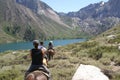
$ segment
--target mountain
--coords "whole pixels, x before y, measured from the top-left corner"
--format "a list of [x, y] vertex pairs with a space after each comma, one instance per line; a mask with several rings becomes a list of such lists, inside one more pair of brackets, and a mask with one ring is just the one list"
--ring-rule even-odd
[[[80, 29], [80, 31], [84, 32], [90, 35], [97, 35], [109, 29], [113, 26], [119, 23], [120, 21], [120, 9], [119, 11], [120, 6], [119, 3], [120, 5], [120, 0], [109, 0], [108, 2], [104, 2], [102, 1], [98, 3], [92, 4], [89, 5], [83, 8], [76, 12], [70, 12], [66, 14], [64, 14], [64, 15], [60, 13], [59, 15], [60, 15], [63, 21], [67, 24]], [[69, 19], [69, 23], [68, 21]]]
[[43, 2], [39, 0], [0, 0], [0, 36], [1, 34], [0, 39], [1, 37], [0, 43], [4, 42], [19, 41], [23, 40], [28, 41], [30, 41], [34, 39], [53, 39], [62, 38], [73, 37], [73, 34], [71, 34], [72, 31], [70, 27], [63, 23], [60, 19], [59, 15], [51, 8], [46, 4]]
[[60, 19], [58, 14], [50, 7], [45, 3], [39, 0], [16, 0], [16, 2], [20, 4], [25, 6], [26, 7], [30, 9], [37, 14], [42, 15], [46, 15], [44, 16], [48, 17], [56, 22], [58, 22], [58, 23], [66, 26], [68, 25], [63, 24], [63, 23]]
[[95, 36], [109, 29], [120, 22], [120, 9], [119, 11], [120, 5], [119, 7], [120, 1], [118, 0], [110, 0], [107, 2], [100, 1], [99, 3], [91, 4], [83, 8], [76, 12], [62, 13], [58, 13], [45, 3], [39, 0], [8, 0], [10, 1], [5, 0], [3, 1], [1, 0], [0, 3], [0, 39], [1, 37], [0, 43], [4, 42], [19, 41], [23, 40], [28, 41], [30, 41], [34, 39], [48, 39], [67, 38], [80, 38], [81, 36], [84, 37]]

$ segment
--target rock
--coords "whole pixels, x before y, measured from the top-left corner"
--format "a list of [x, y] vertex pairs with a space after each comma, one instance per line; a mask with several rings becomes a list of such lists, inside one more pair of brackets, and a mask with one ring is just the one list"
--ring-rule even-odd
[[102, 73], [100, 69], [94, 66], [90, 65], [85, 65], [81, 64], [75, 73], [72, 79], [73, 80], [109, 80], [109, 78], [105, 75]]
[[18, 52], [15, 51], [13, 52], [12, 53], [12, 54], [16, 54]]
[[117, 37], [114, 35], [110, 35], [106, 37], [109, 39], [115, 39]]
[[120, 50], [120, 42], [118, 45], [118, 50]]

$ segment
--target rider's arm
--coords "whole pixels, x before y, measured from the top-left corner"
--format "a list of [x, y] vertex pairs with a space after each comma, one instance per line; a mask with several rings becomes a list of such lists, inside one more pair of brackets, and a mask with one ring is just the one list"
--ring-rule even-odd
[[32, 52], [30, 49], [29, 58], [32, 58], [32, 54], [31, 56]]
[[43, 56], [45, 53], [44, 49], [41, 49]]

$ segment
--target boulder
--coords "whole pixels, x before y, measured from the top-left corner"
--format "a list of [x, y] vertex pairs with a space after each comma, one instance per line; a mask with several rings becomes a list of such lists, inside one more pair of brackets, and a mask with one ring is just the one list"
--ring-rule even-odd
[[90, 65], [86, 65], [80, 64], [80, 65], [74, 75], [72, 79], [73, 80], [109, 80], [109, 78], [101, 72], [101, 70], [97, 67]]

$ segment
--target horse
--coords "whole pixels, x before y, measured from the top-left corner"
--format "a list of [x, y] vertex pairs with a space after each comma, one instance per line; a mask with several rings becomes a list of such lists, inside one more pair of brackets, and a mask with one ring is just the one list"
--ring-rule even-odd
[[49, 72], [48, 71], [46, 67], [45, 69], [45, 65], [47, 68], [48, 62], [47, 64], [47, 59], [45, 58], [43, 58], [43, 62], [44, 66], [38, 67], [32, 70], [32, 72], [28, 73], [30, 72], [26, 72], [25, 75], [24, 79], [25, 78], [24, 80], [49, 80], [50, 76]]
[[25, 78], [25, 80], [49, 80], [49, 75], [48, 74], [44, 72], [39, 70], [36, 70], [28, 74]]
[[55, 53], [56, 52], [52, 49], [48, 49], [47, 51], [47, 55], [49, 60], [53, 59], [53, 57]]

